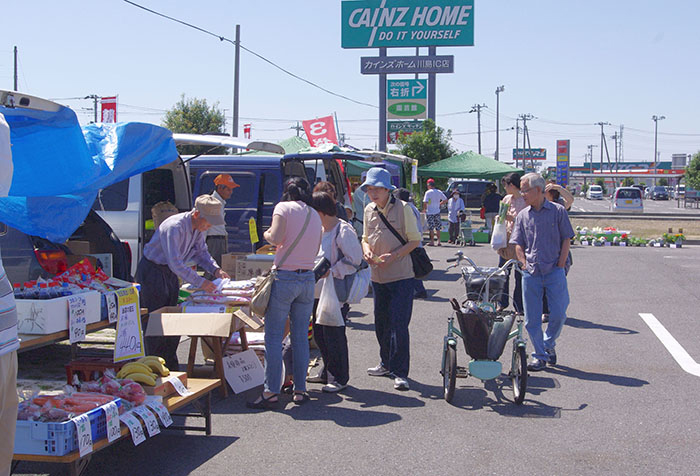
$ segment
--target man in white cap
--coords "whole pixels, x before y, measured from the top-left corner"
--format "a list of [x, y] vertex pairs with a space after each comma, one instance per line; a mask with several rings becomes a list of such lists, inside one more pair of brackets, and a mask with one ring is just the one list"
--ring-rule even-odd
[[[179, 288], [179, 278], [207, 292], [215, 292], [216, 286], [213, 282], [198, 275], [187, 263], [194, 262], [216, 278], [229, 278], [228, 274], [223, 271], [208, 251], [205, 240], [205, 232], [213, 225], [222, 225], [224, 222], [221, 211], [222, 204], [215, 198], [208, 194], [197, 197], [193, 210], [171, 216], [162, 222], [149, 242], [144, 248], [143, 256], [138, 266], [135, 278], [141, 285], [140, 304], [150, 312], [164, 306], [173, 306], [177, 304]], [[176, 353], [180, 337], [159, 337], [151, 336], [146, 338], [146, 349], [148, 354], [162, 356], [166, 361], [166, 365], [172, 369], [178, 369], [178, 361]]]

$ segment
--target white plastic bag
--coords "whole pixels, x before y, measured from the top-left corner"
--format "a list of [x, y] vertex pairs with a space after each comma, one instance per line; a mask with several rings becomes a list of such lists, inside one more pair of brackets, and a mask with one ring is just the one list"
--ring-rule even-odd
[[498, 250], [507, 247], [507, 231], [505, 223], [495, 223], [491, 239], [491, 245], [494, 250]]
[[358, 304], [367, 295], [369, 287], [371, 275], [371, 269], [368, 267], [358, 270], [354, 279], [350, 290], [348, 294], [348, 298], [346, 302], [350, 304]]
[[341, 310], [341, 306], [336, 294], [332, 274], [324, 278], [316, 314], [316, 320], [317, 324], [334, 327], [345, 326]]

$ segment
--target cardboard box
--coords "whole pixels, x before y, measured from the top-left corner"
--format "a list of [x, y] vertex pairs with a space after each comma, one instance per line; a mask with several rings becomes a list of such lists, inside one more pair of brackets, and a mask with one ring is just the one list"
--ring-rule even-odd
[[218, 337], [228, 337], [234, 332], [247, 326], [258, 329], [262, 326], [262, 321], [256, 317], [249, 316], [245, 313], [239, 310], [232, 313], [185, 313], [177, 306], [166, 306], [150, 313], [145, 336], [195, 336]]
[[236, 267], [235, 280], [245, 280], [260, 276], [271, 269], [272, 265], [273, 265], [274, 255], [248, 255], [244, 257], [239, 256], [236, 260]]
[[91, 244], [89, 241], [73, 240], [68, 240], [65, 244], [71, 252], [75, 255], [87, 255], [92, 253]]
[[[18, 319], [18, 332], [25, 334], [48, 334], [68, 330], [69, 321], [68, 308], [68, 301], [70, 296], [44, 300], [16, 299]], [[98, 322], [101, 318], [101, 310], [100, 306], [101, 296], [98, 291], [90, 291], [79, 295], [86, 299], [86, 310], [87, 324]]]
[[244, 260], [245, 254], [226, 253], [222, 255], [221, 259], [220, 268], [232, 277], [232, 279], [237, 279], [235, 278], [236, 272], [236, 263], [239, 258]]
[[177, 378], [182, 382], [185, 387], [187, 387], [187, 372], [171, 371], [169, 376], [163, 377], [158, 377], [154, 386], [141, 385], [148, 396], [149, 395], [168, 396], [177, 392], [176, 391], [172, 384], [166, 381], [172, 378]]

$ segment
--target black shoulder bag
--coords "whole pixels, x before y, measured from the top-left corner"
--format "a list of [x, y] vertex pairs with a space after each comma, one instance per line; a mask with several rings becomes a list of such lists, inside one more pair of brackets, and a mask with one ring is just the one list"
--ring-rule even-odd
[[[412, 261], [414, 274], [417, 279], [425, 279], [433, 269], [433, 266], [427, 253], [423, 247], [419, 246], [410, 251], [410, 256]], [[380, 218], [387, 227], [395, 236], [399, 241], [404, 246], [407, 242], [393, 227], [382, 213], [375, 207], [376, 210]]]

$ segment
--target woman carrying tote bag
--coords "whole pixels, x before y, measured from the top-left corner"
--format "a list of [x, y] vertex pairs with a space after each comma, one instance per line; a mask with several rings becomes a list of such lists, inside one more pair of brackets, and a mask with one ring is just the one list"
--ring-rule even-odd
[[[318, 214], [310, 205], [309, 183], [301, 177], [292, 177], [285, 183], [282, 199], [274, 208], [271, 227], [263, 234], [266, 241], [277, 246], [274, 264], [277, 268], [265, 317], [265, 340], [266, 362], [264, 391], [255, 401], [246, 403], [249, 408], [266, 409], [276, 406], [282, 383], [282, 343], [286, 319], [290, 319], [290, 333], [294, 359], [293, 371], [294, 379], [294, 404], [305, 404], [309, 399], [305, 386], [305, 381], [309, 360], [308, 325], [314, 302], [314, 261], [319, 249], [321, 238], [321, 220]], [[280, 263], [284, 255], [285, 261]]]

